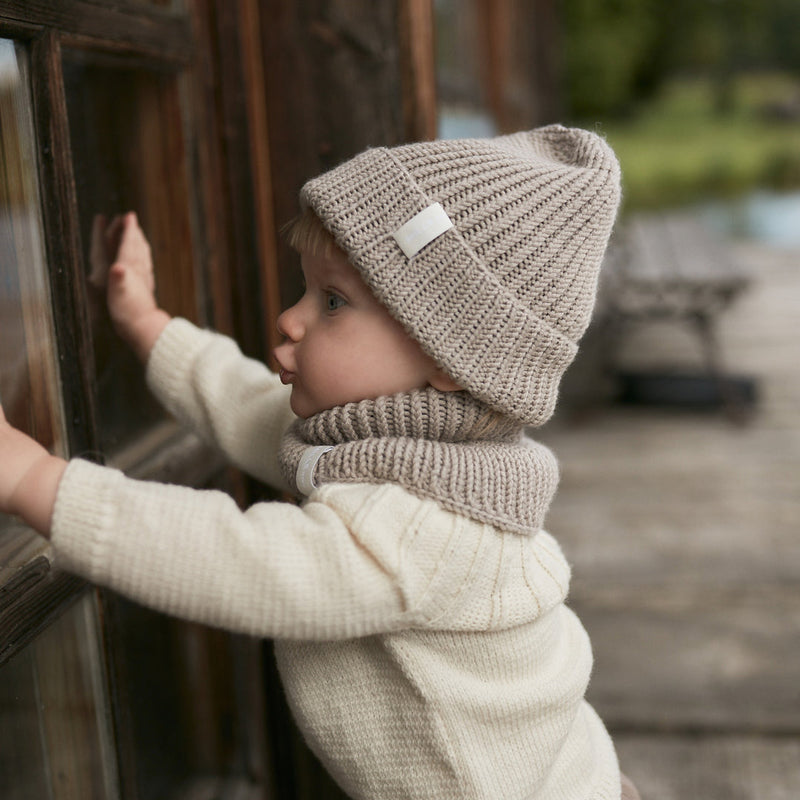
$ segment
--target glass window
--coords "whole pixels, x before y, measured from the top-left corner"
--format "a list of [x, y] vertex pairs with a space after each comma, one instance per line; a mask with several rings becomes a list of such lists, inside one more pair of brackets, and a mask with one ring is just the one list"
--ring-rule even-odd
[[[0, 790], [0, 796], [6, 800], [28, 800], [32, 798], [103, 800], [117, 795], [109, 719], [107, 715], [98, 636], [94, 594], [86, 594], [78, 603], [29, 646], [0, 669]], [[80, 742], [80, 757], [76, 757], [75, 742]]]
[[[50, 298], [46, 270], [37, 177], [35, 145], [26, 51], [12, 41], [0, 39], [0, 327], [0, 394], [5, 414], [13, 424], [32, 435], [52, 451], [63, 455], [65, 450], [59, 395]], [[4, 574], [44, 548], [44, 542], [31, 534], [26, 541], [15, 535], [22, 529], [21, 524], [0, 516], [0, 584], [11, 575]]]
[[[175, 73], [115, 62], [108, 57], [66, 50], [63, 65], [69, 129], [85, 263], [89, 271], [93, 222], [98, 213], [110, 220], [117, 214], [135, 210], [152, 249], [159, 301], [169, 312], [197, 321], [198, 296], [195, 278], [188, 169], [178, 82]], [[145, 386], [143, 370], [127, 347], [112, 333], [103, 294], [88, 286], [97, 382], [98, 431], [102, 452], [113, 457], [166, 417]]]

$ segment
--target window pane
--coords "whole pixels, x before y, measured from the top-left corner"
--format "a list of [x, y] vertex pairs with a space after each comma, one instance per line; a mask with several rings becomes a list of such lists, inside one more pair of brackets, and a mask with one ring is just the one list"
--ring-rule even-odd
[[[64, 444], [50, 302], [45, 263], [36, 168], [36, 157], [26, 51], [9, 40], [0, 40], [0, 329], [0, 394], [5, 414], [13, 424], [32, 435], [54, 452], [64, 455]], [[40, 547], [43, 540], [24, 542], [16, 535], [20, 525], [0, 516], [0, 583], [13, 562], [22, 563], [31, 553], [25, 552], [29, 544]]]
[[102, 800], [116, 796], [116, 773], [102, 673], [93, 594], [88, 594], [35, 641], [0, 669], [0, 796], [5, 800], [28, 800], [32, 798], [50, 798], [54, 800]]
[[57, 383], [53, 345], [50, 302], [45, 268], [30, 98], [28, 90], [25, 53], [8, 40], [0, 40], [0, 208], [0, 278], [2, 285], [0, 316], [3, 334], [0, 338], [0, 390], [5, 412], [10, 421], [48, 446], [61, 448], [61, 436], [55, 415]]
[[26, 800], [33, 797], [47, 798], [49, 794], [46, 779], [46, 761], [39, 730], [39, 717], [40, 705], [38, 701], [31, 652], [28, 648], [0, 670], [0, 717], [4, 721], [0, 727], [0, 793], [8, 800]]
[[[68, 51], [64, 58], [65, 88], [83, 248], [88, 272], [93, 221], [98, 212], [109, 217], [134, 209], [152, 247], [159, 300], [169, 312], [196, 320], [197, 297], [194, 276], [187, 163], [177, 75], [120, 64], [77, 51]], [[165, 417], [146, 389], [141, 366], [111, 330], [103, 295], [89, 286], [98, 391], [98, 424], [102, 449], [113, 456]]]
[[[110, 660], [115, 675], [116, 697], [124, 727], [119, 738], [130, 751], [127, 774], [123, 771], [122, 783], [136, 788], [131, 794], [143, 800], [167, 798], [234, 797], [273, 797], [256, 789], [256, 783], [265, 780], [266, 748], [262, 723], [264, 717], [262, 643], [256, 640], [185, 622], [149, 610], [118, 597], [106, 597], [104, 615], [114, 633]], [[219, 789], [223, 783], [229, 787], [226, 793]], [[232, 789], [239, 785], [241, 794]]]

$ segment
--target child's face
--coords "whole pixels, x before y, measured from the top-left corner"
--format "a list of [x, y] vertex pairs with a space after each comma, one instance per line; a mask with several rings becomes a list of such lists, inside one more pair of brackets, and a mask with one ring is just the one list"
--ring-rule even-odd
[[278, 317], [278, 329], [287, 339], [275, 349], [282, 382], [292, 386], [291, 406], [296, 416], [306, 418], [320, 411], [344, 404], [424, 387], [430, 385], [446, 391], [458, 388], [374, 297], [357, 272], [340, 252], [331, 256], [302, 254], [302, 265], [306, 288], [302, 298]]

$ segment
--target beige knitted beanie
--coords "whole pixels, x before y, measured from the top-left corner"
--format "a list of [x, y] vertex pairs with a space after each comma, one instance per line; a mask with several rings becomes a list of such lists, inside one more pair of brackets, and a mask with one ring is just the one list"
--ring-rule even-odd
[[619, 204], [619, 167], [613, 152], [601, 137], [584, 130], [550, 126], [526, 132], [488, 139], [444, 140], [369, 150], [305, 184], [300, 201], [314, 211], [381, 302], [435, 360], [464, 388], [493, 408], [532, 426], [544, 423], [553, 413], [560, 378], [577, 353], [577, 344], [591, 317], [599, 269]]

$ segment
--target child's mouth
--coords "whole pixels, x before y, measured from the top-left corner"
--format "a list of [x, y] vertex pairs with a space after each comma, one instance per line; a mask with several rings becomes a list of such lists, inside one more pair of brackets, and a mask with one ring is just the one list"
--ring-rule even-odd
[[294, 383], [295, 377], [295, 373], [289, 371], [283, 368], [281, 368], [279, 372], [279, 377], [283, 385], [288, 385]]

